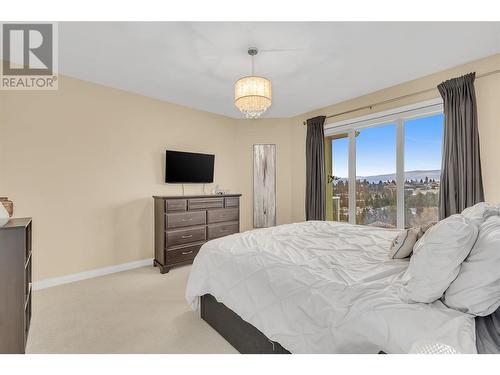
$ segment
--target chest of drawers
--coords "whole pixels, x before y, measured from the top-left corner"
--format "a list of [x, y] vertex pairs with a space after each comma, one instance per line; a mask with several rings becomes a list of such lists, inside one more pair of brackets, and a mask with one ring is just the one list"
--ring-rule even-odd
[[159, 267], [161, 273], [165, 273], [175, 266], [191, 263], [203, 244], [209, 240], [239, 232], [239, 202], [240, 194], [232, 194], [228, 195], [176, 196], [154, 196], [154, 209], [155, 255], [154, 264]]
[[6, 225], [0, 228], [0, 354], [24, 354], [30, 326], [32, 311], [32, 223], [30, 218], [12, 218]]

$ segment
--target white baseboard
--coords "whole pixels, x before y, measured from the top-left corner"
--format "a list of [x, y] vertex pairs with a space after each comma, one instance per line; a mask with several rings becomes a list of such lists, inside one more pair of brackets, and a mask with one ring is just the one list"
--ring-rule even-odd
[[68, 275], [44, 279], [33, 283], [33, 290], [38, 290], [83, 280], [128, 270], [152, 265], [154, 259], [145, 259], [143, 260], [135, 261], [116, 265], [92, 270]]

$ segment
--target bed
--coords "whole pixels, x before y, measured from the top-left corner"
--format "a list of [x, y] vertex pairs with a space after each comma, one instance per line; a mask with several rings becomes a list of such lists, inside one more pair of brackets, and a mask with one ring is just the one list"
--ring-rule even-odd
[[415, 342], [430, 341], [449, 345], [462, 353], [477, 353], [474, 316], [449, 309], [440, 300], [430, 304], [404, 303], [398, 294], [409, 261], [388, 259], [388, 248], [399, 231], [380, 228], [333, 222], [309, 221], [250, 231], [217, 239], [204, 244], [194, 261], [186, 291], [186, 298], [193, 309], [201, 309], [201, 316], [241, 352], [304, 353], [408, 353]]

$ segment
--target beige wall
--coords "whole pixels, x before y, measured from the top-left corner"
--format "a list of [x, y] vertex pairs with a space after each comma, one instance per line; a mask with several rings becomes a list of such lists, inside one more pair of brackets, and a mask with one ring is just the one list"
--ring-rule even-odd
[[[500, 68], [500, 55], [488, 58], [289, 119], [265, 119], [250, 121], [233, 119], [62, 76], [59, 83], [59, 90], [52, 92], [0, 92], [0, 195], [8, 196], [15, 202], [15, 216], [32, 216], [34, 220], [34, 266], [35, 280], [64, 275], [152, 257], [153, 250], [152, 194], [181, 194], [181, 186], [163, 184], [164, 150], [169, 148], [216, 154], [215, 182], [222, 187], [243, 194], [241, 202], [241, 224], [243, 231], [252, 227], [252, 145], [256, 143], [277, 143], [277, 224], [304, 220], [305, 162], [305, 128], [301, 122], [308, 117], [342, 111], [432, 87], [445, 80], [474, 70], [479, 74]], [[500, 163], [500, 74], [476, 81], [484, 181], [487, 200], [500, 202], [500, 178], [497, 170]], [[439, 94], [436, 91], [349, 115], [354, 117], [435, 97]], [[202, 193], [200, 185], [187, 185], [185, 193]]]
[[[305, 119], [320, 115], [328, 115], [345, 111], [434, 87], [443, 81], [473, 71], [478, 74], [500, 69], [500, 54], [463, 65], [441, 72], [385, 89], [292, 118], [292, 163], [293, 167], [292, 204], [292, 221], [302, 221], [305, 217], [304, 201], [305, 191], [305, 145], [306, 127], [301, 124]], [[478, 79], [475, 84], [478, 109], [478, 118], [480, 137], [482, 166], [486, 200], [493, 202], [500, 202], [500, 176], [499, 172], [500, 158], [500, 74], [497, 74]], [[331, 119], [327, 119], [327, 123], [352, 118], [430, 99], [439, 97], [438, 89], [427, 93], [382, 105]], [[331, 90], [338, 90], [342, 88], [335, 87]]]
[[[74, 273], [153, 257], [152, 194], [181, 194], [181, 185], [167, 185], [163, 182], [164, 152], [166, 148], [212, 153], [216, 154], [215, 182], [223, 188], [242, 193], [241, 224], [243, 231], [252, 227], [251, 195], [252, 167], [252, 143], [278, 143], [278, 224], [290, 222], [291, 186], [289, 120], [276, 120], [241, 121], [180, 106], [66, 77], [60, 77], [59, 90], [51, 92], [0, 92], [0, 195], [7, 195], [15, 202], [15, 217], [32, 216], [34, 220], [34, 268], [35, 280]], [[186, 185], [186, 193], [202, 193], [201, 185]], [[207, 191], [214, 187], [207, 184]]]

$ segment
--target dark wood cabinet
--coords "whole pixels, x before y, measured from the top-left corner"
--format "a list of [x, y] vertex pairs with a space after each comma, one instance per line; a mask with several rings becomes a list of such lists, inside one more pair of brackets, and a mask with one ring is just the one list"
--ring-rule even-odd
[[0, 228], [0, 353], [24, 353], [30, 325], [32, 305], [32, 223], [30, 218], [22, 218], [18, 219], [12, 219], [4, 226]]
[[230, 194], [228, 195], [174, 196], [154, 196], [155, 244], [155, 265], [159, 267], [161, 273], [166, 273], [174, 266], [191, 263], [201, 247], [206, 241], [239, 232], [239, 202], [240, 194]]

